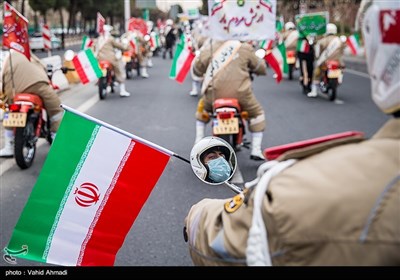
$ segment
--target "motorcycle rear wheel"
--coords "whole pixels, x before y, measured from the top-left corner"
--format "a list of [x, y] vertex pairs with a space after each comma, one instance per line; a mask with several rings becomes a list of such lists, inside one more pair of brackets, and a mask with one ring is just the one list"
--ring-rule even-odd
[[224, 140], [229, 143], [234, 150], [236, 152], [240, 150], [240, 148], [236, 143], [236, 137], [238, 137], [234, 134], [223, 134], [219, 135], [215, 135], [218, 137], [222, 138]]
[[29, 168], [32, 164], [35, 157], [36, 151], [36, 143], [37, 139], [35, 135], [35, 129], [34, 124], [32, 120], [28, 120], [25, 127], [20, 127], [16, 128], [15, 137], [14, 150], [14, 154], [17, 164], [21, 169], [25, 169]]
[[128, 62], [125, 66], [126, 75], [126, 79], [131, 79], [133, 75], [132, 72], [132, 62]]
[[100, 100], [104, 100], [107, 96], [107, 82], [106, 77], [100, 77], [98, 81], [98, 88], [99, 96]]
[[336, 99], [337, 93], [337, 87], [338, 83], [337, 79], [330, 79], [328, 83], [329, 83], [328, 89], [327, 90], [327, 94], [328, 98], [330, 101], [334, 101]]

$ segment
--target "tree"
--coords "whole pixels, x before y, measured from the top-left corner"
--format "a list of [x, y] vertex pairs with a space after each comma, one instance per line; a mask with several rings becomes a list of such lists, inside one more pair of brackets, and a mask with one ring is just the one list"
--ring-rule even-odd
[[[54, 5], [54, 1], [56, 0], [29, 0], [29, 4], [32, 9], [36, 12], [39, 12], [43, 17], [44, 23], [47, 23], [47, 19], [46, 15], [47, 11], [51, 9]], [[36, 31], [39, 30], [39, 25], [37, 17], [37, 15], [35, 12], [34, 22], [34, 26]]]

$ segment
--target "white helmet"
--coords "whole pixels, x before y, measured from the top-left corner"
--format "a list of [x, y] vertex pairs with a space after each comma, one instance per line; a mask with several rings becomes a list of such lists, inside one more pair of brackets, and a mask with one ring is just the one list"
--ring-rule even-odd
[[[218, 137], [212, 136], [207, 136], [202, 139], [194, 145], [191, 151], [190, 156], [190, 161], [193, 171], [199, 179], [205, 182], [208, 174], [208, 168], [202, 161], [203, 157], [208, 150], [218, 148], [225, 156], [225, 158], [231, 167], [232, 171], [231, 175], [228, 180], [232, 177], [236, 170], [237, 162], [236, 156], [234, 151], [232, 147], [224, 140]], [[207, 181], [208, 183], [216, 185], [221, 183], [212, 183]]]
[[332, 23], [328, 23], [326, 28], [326, 32], [328, 35], [333, 34], [331, 35], [336, 35], [337, 33], [337, 27], [336, 25]]
[[371, 90], [372, 98], [376, 105], [385, 113], [390, 114], [400, 111], [400, 38], [399, 34], [400, 26], [400, 21], [399, 17], [400, 9], [400, 1], [363, 1], [357, 14], [356, 29], [361, 28], [365, 44], [365, 49], [367, 64], [371, 80]]
[[111, 32], [113, 30], [113, 26], [109, 25], [104, 25], [103, 28], [105, 32]]
[[292, 30], [296, 29], [295, 24], [292, 22], [289, 22], [285, 23], [285, 27], [284, 25], [285, 30]]

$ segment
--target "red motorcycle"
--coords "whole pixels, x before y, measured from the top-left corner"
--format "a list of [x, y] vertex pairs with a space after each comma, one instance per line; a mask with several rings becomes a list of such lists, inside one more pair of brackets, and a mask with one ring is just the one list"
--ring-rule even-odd
[[39, 138], [45, 138], [50, 145], [52, 143], [52, 139], [50, 131], [50, 121], [42, 100], [39, 96], [29, 93], [17, 93], [14, 98], [12, 103], [6, 109], [3, 120], [3, 126], [6, 128], [13, 129], [15, 137], [14, 140], [14, 155], [17, 165], [22, 169], [27, 169], [32, 165], [36, 152], [36, 145]]
[[[37, 95], [30, 93], [16, 93], [11, 104], [5, 106], [5, 111], [3, 119], [3, 127], [14, 130], [14, 155], [17, 165], [22, 169], [27, 169], [32, 165], [36, 152], [38, 138], [45, 138], [50, 145], [53, 140], [50, 130], [50, 120], [42, 99]], [[72, 71], [73, 69], [63, 67], [60, 69], [64, 74], [68, 71]], [[51, 82], [53, 70], [48, 70], [48, 75]]]
[[340, 65], [340, 62], [336, 60], [327, 60], [323, 66], [322, 68], [323, 74], [321, 78], [319, 86], [322, 93], [326, 95], [330, 101], [334, 101], [336, 99], [337, 95], [337, 87], [341, 84], [342, 80], [342, 76], [343, 74], [342, 70], [344, 67]]
[[133, 76], [133, 71], [135, 68], [138, 78], [140, 75], [140, 67], [138, 57], [135, 51], [131, 50], [127, 50], [129, 51], [124, 51], [122, 55], [122, 60], [124, 61], [125, 65], [126, 78], [130, 80]]
[[109, 61], [105, 60], [100, 60], [99, 63], [101, 69], [103, 73], [103, 76], [99, 78], [98, 83], [98, 91], [100, 100], [104, 100], [106, 98], [108, 93], [113, 93], [115, 92], [115, 88], [114, 84], [115, 80], [115, 75], [114, 71], [113, 66]]
[[221, 138], [228, 142], [234, 149], [235, 151], [239, 151], [242, 147], [249, 148], [250, 142], [245, 139], [246, 129], [246, 123], [248, 119], [248, 111], [242, 111], [240, 104], [236, 98], [219, 98], [214, 101], [213, 110], [211, 117], [211, 121], [213, 135]]
[[293, 79], [293, 72], [296, 68], [296, 52], [294, 51], [287, 51], [286, 54], [287, 58], [286, 56], [288, 67], [288, 79], [291, 80]]

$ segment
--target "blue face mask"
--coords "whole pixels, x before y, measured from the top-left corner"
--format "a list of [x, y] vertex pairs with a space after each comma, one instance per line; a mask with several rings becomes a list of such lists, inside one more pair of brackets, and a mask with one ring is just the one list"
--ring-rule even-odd
[[218, 157], [218, 158], [211, 160], [208, 162], [209, 174], [209, 178], [218, 183], [226, 181], [229, 177], [231, 173], [231, 168], [228, 162], [222, 157]]

